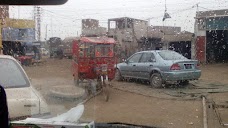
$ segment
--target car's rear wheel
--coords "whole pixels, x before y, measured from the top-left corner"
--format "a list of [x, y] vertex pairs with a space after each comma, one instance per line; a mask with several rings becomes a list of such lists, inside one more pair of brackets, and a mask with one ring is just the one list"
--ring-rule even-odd
[[115, 80], [120, 81], [124, 80], [123, 79], [123, 78], [119, 70], [120, 69], [116, 69], [115, 78]]
[[160, 74], [158, 73], [153, 73], [150, 78], [150, 85], [155, 88], [161, 88], [162, 87], [163, 81]]

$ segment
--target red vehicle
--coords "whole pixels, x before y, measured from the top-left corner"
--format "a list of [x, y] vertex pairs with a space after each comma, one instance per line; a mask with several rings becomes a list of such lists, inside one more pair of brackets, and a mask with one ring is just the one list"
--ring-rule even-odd
[[72, 49], [73, 55], [73, 74], [76, 86], [77, 85], [79, 85], [80, 81], [84, 80], [85, 79], [96, 79], [98, 82], [98, 86], [101, 85], [101, 87], [104, 93], [106, 93], [105, 95], [105, 99], [107, 102], [109, 97], [108, 90], [108, 81], [114, 79], [115, 75], [115, 68], [117, 61], [117, 59], [114, 51], [116, 42], [113, 38], [103, 37], [82, 37], [78, 40], [74, 40]]

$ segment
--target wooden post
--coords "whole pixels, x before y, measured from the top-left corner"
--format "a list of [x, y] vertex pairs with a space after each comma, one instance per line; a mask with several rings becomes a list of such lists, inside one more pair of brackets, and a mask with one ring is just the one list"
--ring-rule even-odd
[[203, 124], [204, 128], [205, 128], [209, 127], [207, 125], [207, 111], [206, 107], [207, 109], [206, 104], [206, 100], [204, 96], [202, 97], [203, 107]]

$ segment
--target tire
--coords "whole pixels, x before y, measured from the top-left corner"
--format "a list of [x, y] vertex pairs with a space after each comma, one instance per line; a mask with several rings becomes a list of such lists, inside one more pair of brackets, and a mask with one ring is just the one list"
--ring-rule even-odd
[[153, 73], [150, 78], [150, 85], [155, 88], [161, 88], [162, 87], [163, 81], [160, 74], [158, 73]]
[[72, 56], [68, 56], [68, 59], [72, 59]]
[[185, 81], [181, 81], [180, 84], [185, 86], [189, 84], [189, 81], [187, 80], [183, 80]]
[[58, 57], [59, 59], [63, 59], [63, 55], [59, 55]]
[[123, 79], [123, 78], [119, 70], [120, 69], [116, 69], [115, 78], [115, 80], [120, 81], [124, 80]]

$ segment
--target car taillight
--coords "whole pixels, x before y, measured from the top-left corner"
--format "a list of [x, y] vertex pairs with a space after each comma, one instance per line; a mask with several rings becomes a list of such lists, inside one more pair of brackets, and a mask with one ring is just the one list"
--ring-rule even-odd
[[170, 69], [171, 70], [180, 70], [181, 69], [179, 65], [180, 64], [173, 64]]

